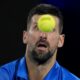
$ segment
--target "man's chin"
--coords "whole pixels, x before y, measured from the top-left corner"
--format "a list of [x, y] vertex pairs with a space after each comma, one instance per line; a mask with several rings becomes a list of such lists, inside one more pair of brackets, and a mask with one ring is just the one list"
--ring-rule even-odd
[[32, 54], [32, 57], [34, 60], [35, 61], [39, 64], [43, 64], [47, 62], [53, 55], [53, 54], [48, 51], [49, 52], [45, 52], [43, 49], [42, 51], [38, 50], [36, 51], [34, 51], [30, 54]]

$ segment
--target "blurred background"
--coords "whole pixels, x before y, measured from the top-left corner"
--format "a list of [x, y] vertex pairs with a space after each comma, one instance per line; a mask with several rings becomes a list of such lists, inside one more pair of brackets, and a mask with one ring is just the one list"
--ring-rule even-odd
[[26, 25], [26, 21], [28, 14], [28, 13], [33, 6], [38, 4], [39, 3], [49, 3], [58, 7], [59, 7], [62, 12], [64, 19], [64, 27], [63, 34], [64, 32], [66, 36], [65, 37], [65, 43], [63, 48], [59, 49], [57, 59], [60, 64], [79, 77], [80, 77], [80, 1], [78, 0], [65, 0], [65, 3], [64, 0], [33, 0], [29, 1], [25, 0], [1, 0], [0, 3], [0, 66], [5, 64], [6, 63], [10, 62], [20, 57], [24, 56], [25, 52], [25, 46], [22, 41], [23, 30], [25, 29]]

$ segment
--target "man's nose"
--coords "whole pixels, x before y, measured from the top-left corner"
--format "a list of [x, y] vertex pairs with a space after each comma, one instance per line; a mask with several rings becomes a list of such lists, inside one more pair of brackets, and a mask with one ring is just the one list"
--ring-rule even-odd
[[46, 39], [47, 39], [47, 33], [45, 32], [40, 32], [40, 37]]

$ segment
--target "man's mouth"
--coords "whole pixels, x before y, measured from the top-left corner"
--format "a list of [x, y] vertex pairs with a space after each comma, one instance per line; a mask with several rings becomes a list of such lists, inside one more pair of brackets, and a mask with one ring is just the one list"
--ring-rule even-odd
[[46, 42], [38, 42], [37, 47], [38, 50], [42, 51], [46, 49], [47, 49], [48, 45], [48, 43]]
[[42, 47], [47, 48], [47, 44], [43, 42], [41, 42], [36, 46], [38, 47]]

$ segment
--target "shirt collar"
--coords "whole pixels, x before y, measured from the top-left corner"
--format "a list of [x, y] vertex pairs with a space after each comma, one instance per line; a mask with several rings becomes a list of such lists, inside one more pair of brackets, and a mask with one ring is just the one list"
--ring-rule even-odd
[[60, 66], [57, 61], [56, 61], [54, 65], [50, 70], [46, 76], [45, 76], [44, 80], [53, 80], [51, 79], [55, 80], [58, 80], [59, 70], [60, 70]]
[[[28, 72], [26, 64], [26, 60], [24, 56], [20, 61], [18, 68], [17, 75], [17, 77], [24, 78], [22, 79], [28, 80]], [[59, 72], [60, 66], [57, 61], [56, 61], [54, 65], [45, 77], [44, 80], [51, 80], [52, 79], [56, 80], [57, 77]], [[55, 78], [56, 79], [54, 79], [54, 78]]]
[[22, 79], [28, 80], [28, 72], [26, 64], [26, 60], [24, 56], [20, 61], [18, 68], [17, 75], [17, 77], [24, 78]]

